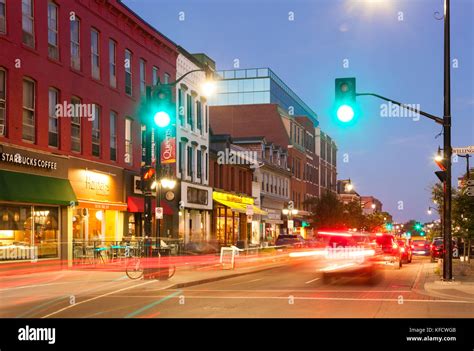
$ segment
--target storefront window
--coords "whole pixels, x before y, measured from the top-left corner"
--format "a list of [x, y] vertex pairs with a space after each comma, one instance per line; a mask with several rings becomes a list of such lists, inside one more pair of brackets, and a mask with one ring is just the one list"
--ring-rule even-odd
[[57, 207], [43, 206], [0, 205], [0, 261], [9, 260], [33, 260], [39, 258], [57, 258], [59, 255], [59, 210]]
[[216, 230], [217, 240], [219, 244], [224, 245], [228, 245], [235, 244], [239, 240], [240, 230], [240, 222], [239, 213], [233, 212], [228, 208], [224, 207], [217, 207], [216, 224]]

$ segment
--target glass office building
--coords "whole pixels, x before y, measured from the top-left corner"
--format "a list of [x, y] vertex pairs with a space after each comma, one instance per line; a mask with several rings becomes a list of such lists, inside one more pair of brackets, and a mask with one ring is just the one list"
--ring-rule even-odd
[[275, 103], [293, 115], [304, 115], [310, 117], [314, 122], [316, 127], [318, 124], [318, 119], [317, 114], [298, 97], [273, 71], [268, 68], [257, 68], [255, 69], [241, 69], [217, 71], [219, 78], [216, 84], [216, 94], [211, 98], [209, 104], [215, 106], [254, 104], [262, 104]]

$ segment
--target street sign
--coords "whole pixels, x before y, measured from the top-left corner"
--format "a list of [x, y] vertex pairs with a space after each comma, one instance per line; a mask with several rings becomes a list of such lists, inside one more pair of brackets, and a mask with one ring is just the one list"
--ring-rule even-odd
[[288, 229], [293, 229], [294, 227], [294, 221], [292, 220], [288, 220]]
[[163, 219], [163, 207], [156, 207], [155, 210], [155, 218], [158, 219]]
[[453, 147], [452, 149], [452, 153], [455, 154], [474, 154], [474, 145], [470, 145], [472, 146], [462, 147]]
[[474, 197], [474, 186], [469, 186], [468, 188], [467, 186], [465, 193], [467, 196]]
[[246, 215], [248, 216], [252, 216], [254, 214], [253, 207], [252, 205], [247, 205], [246, 208]]

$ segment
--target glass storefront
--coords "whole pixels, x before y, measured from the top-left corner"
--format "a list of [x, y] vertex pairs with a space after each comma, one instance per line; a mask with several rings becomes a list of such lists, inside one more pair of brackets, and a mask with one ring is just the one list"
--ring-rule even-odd
[[111, 241], [122, 240], [118, 236], [117, 226], [118, 216], [118, 211], [112, 210], [95, 209], [85, 208], [76, 208], [73, 218], [73, 238], [77, 241], [83, 240], [86, 241]]
[[59, 208], [52, 206], [38, 206], [24, 205], [0, 204], [0, 261], [11, 260], [34, 260], [40, 258], [59, 258]]
[[223, 206], [219, 206], [215, 208], [216, 218], [216, 236], [217, 242], [221, 245], [235, 245], [240, 237], [240, 214], [231, 210], [231, 209]]

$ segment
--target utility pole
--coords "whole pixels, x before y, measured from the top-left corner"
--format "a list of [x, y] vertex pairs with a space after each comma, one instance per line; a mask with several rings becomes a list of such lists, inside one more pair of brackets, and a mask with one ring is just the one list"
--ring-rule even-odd
[[444, 248], [445, 248], [443, 264], [443, 280], [450, 281], [453, 279], [452, 274], [452, 222], [451, 214], [452, 202], [452, 168], [451, 123], [451, 107], [450, 66], [451, 65], [450, 58], [450, 0], [445, 0], [444, 5], [444, 79], [444, 102], [443, 125], [443, 138], [444, 144], [443, 149], [446, 168], [446, 180], [444, 190], [443, 212], [444, 222], [443, 220], [444, 234]]

